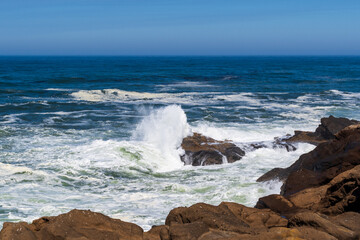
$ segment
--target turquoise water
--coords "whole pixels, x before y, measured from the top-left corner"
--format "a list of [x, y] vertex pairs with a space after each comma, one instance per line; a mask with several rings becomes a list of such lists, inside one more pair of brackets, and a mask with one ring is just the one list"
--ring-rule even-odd
[[259, 197], [279, 191], [280, 183], [275, 182], [262, 184], [256, 183], [257, 177], [274, 167], [284, 167], [289, 165], [303, 153], [313, 149], [312, 145], [300, 144], [297, 151], [289, 153], [281, 149], [260, 149], [249, 153], [240, 162], [219, 166], [199, 167], [183, 166], [179, 156], [181, 139], [194, 131], [221, 140], [230, 139], [240, 146], [250, 142], [271, 141], [274, 137], [283, 136], [297, 129], [314, 130], [322, 117], [330, 115], [360, 119], [360, 57], [0, 57], [0, 222], [25, 220], [30, 221], [44, 215], [55, 215], [76, 208], [88, 209], [136, 223], [147, 229], [154, 224], [161, 224], [170, 210], [175, 207], [189, 205], [200, 201], [215, 204], [225, 201], [234, 201], [250, 206], [254, 205]]

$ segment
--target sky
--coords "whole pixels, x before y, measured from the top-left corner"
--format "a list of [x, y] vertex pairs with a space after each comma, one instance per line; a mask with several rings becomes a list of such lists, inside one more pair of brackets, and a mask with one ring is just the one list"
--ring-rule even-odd
[[360, 55], [360, 0], [191, 0], [0, 0], [0, 55], [219, 55], [223, 56], [230, 55]]

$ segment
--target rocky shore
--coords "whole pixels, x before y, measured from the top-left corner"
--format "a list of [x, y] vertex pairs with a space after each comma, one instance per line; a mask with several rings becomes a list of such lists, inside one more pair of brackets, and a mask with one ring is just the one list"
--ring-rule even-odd
[[[313, 132], [296, 131], [295, 135], [282, 139], [276, 139], [270, 143], [252, 143], [245, 147], [250, 150], [262, 147], [282, 147], [290, 151], [295, 150], [293, 143], [298, 142], [308, 142], [318, 146], [312, 151], [303, 155], [293, 164], [287, 168], [276, 168], [261, 176], [257, 181], [266, 181], [280, 179], [283, 183], [281, 193], [267, 196], [260, 198], [254, 208], [247, 207], [236, 203], [224, 202], [217, 206], [202, 203], [198, 203], [189, 207], [181, 207], [173, 209], [168, 215], [164, 225], [154, 226], [147, 232], [135, 224], [126, 222], [87, 210], [73, 210], [55, 217], [43, 217], [34, 221], [30, 224], [24, 222], [16, 223], [5, 223], [0, 233], [0, 240], [69, 239], [73, 240], [100, 239], [152, 240], [221, 239], [354, 239], [360, 239], [360, 125], [358, 121], [330, 116], [322, 119], [318, 128]], [[245, 155], [245, 151], [229, 141], [219, 141], [197, 134], [184, 139], [182, 146], [186, 153], [181, 158], [185, 164], [202, 165], [229, 163], [240, 160]]]

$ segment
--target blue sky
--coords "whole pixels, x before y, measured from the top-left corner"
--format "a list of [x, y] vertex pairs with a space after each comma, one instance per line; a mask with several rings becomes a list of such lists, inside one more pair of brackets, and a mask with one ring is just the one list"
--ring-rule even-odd
[[0, 0], [0, 55], [360, 55], [360, 0], [355, 0], [200, 0], [62, 0]]

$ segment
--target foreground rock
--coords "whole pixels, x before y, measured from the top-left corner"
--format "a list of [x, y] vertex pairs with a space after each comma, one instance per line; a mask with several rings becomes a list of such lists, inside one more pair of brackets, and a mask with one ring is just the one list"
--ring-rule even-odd
[[283, 181], [282, 194], [285, 195], [289, 195], [306, 188], [318, 186], [328, 183], [337, 175], [354, 167], [360, 164], [360, 124], [352, 125], [337, 133], [334, 140], [320, 144], [312, 151], [303, 155], [293, 164], [289, 167], [285, 169], [275, 168], [258, 179], [258, 181], [265, 181], [273, 179], [279, 179]]
[[354, 120], [350, 120], [346, 118], [337, 118], [331, 115], [327, 118], [322, 118], [321, 123], [315, 131], [316, 132], [296, 131], [294, 135], [284, 141], [291, 143], [296, 142], [304, 142], [316, 145], [330, 140], [335, 139], [336, 134], [337, 134], [343, 129], [348, 126], [360, 123], [359, 121]]
[[328, 183], [319, 187], [307, 188], [294, 194], [288, 196], [284, 196], [276, 194], [270, 195], [259, 199], [256, 207], [261, 209], [268, 208], [280, 214], [289, 218], [300, 211], [307, 210], [333, 216], [347, 212], [360, 212], [360, 165], [355, 167], [336, 176]]
[[102, 214], [84, 210], [73, 210], [65, 214], [62, 214], [56, 217], [43, 217], [30, 224], [24, 222], [16, 223], [4, 223], [3, 229], [0, 233], [0, 240], [48, 240], [52, 239], [85, 240], [116, 240], [120, 239], [143, 240], [143, 230], [137, 225], [119, 220], [110, 218]]
[[232, 163], [241, 159], [246, 153], [234, 144], [230, 142], [226, 141], [218, 141], [194, 132], [194, 135], [184, 138], [181, 147], [185, 150], [185, 154], [181, 158], [186, 165], [201, 166], [218, 164], [227, 163]]

